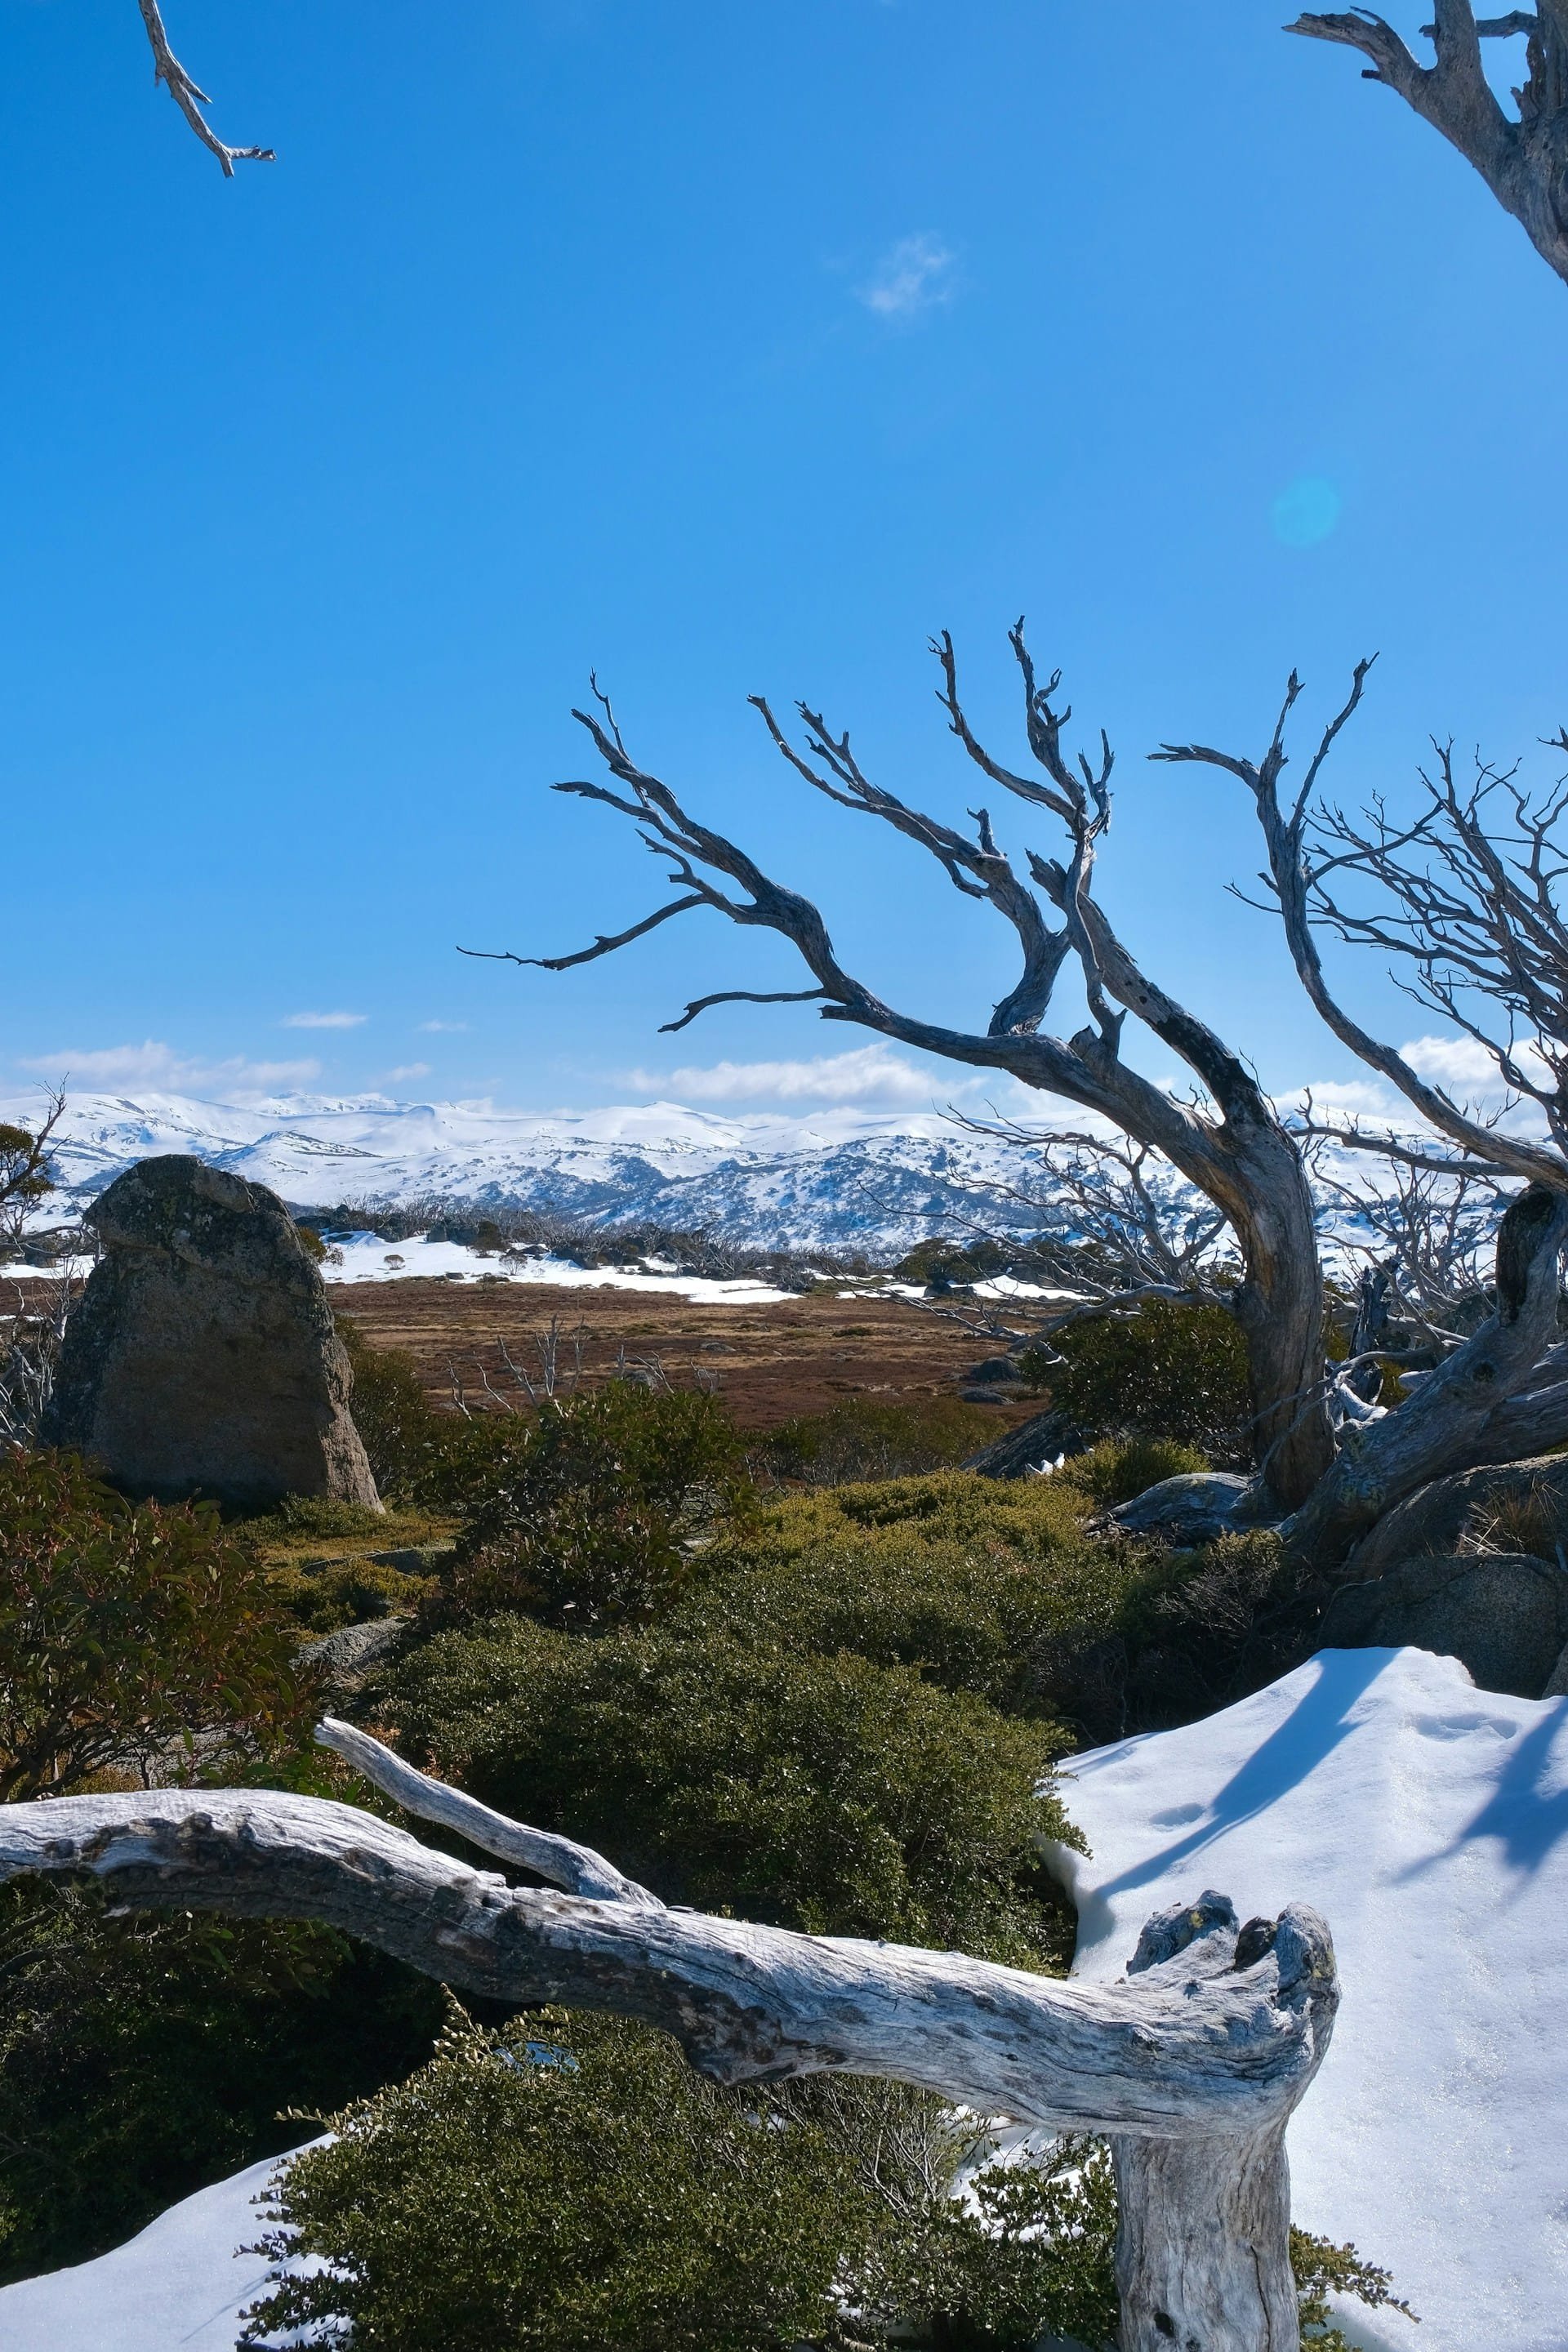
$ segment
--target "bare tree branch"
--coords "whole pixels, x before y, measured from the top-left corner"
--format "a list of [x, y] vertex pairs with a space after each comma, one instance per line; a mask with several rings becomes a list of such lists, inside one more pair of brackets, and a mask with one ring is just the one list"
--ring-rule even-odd
[[678, 1019], [660, 1025], [659, 1034], [673, 1034], [683, 1029], [708, 1009], [719, 1003], [739, 1002], [763, 1003], [819, 1002], [827, 992], [819, 987], [812, 990], [791, 992], [760, 992], [739, 990], [718, 992], [689, 1003]]
[[1510, 1203], [1500, 1231], [1496, 1265], [1496, 1307], [1482, 1326], [1423, 1382], [1397, 1412], [1384, 1416], [1361, 1444], [1342, 1445], [1335, 1465], [1283, 1530], [1293, 1548], [1321, 1569], [1332, 1570], [1384, 1511], [1421, 1485], [1488, 1458], [1507, 1403], [1538, 1384], [1538, 1370], [1555, 1335], [1560, 1295], [1559, 1265], [1568, 1234], [1568, 1192], [1531, 1185]]
[[[1312, 904], [1321, 876], [1308, 863], [1304, 844], [1309, 799], [1328, 751], [1360, 702], [1371, 659], [1358, 663], [1348, 700], [1324, 731], [1303, 787], [1288, 817], [1280, 805], [1279, 781], [1285, 766], [1284, 721], [1301, 690], [1300, 679], [1292, 672], [1279, 721], [1263, 760], [1254, 762], [1198, 744], [1165, 745], [1151, 757], [1169, 762], [1207, 764], [1238, 776], [1251, 793], [1266, 844], [1270, 885], [1277, 898], [1287, 942], [1300, 982], [1325, 1024], [1360, 1060], [1393, 1083], [1436, 1129], [1484, 1163], [1498, 1163], [1526, 1181], [1562, 1185], [1568, 1174], [1557, 1155], [1487, 1127], [1458, 1106], [1446, 1092], [1425, 1082], [1397, 1049], [1374, 1038], [1339, 1004], [1329, 987], [1313, 932]], [[1319, 896], [1328, 920], [1345, 921]]]
[[225, 177], [234, 177], [234, 164], [239, 161], [275, 161], [275, 150], [259, 147], [231, 147], [225, 144], [211, 129], [200, 110], [213, 103], [173, 55], [158, 0], [137, 0], [154, 58], [155, 80], [163, 82], [197, 138], [218, 160]]
[[[934, 856], [963, 896], [984, 900], [1010, 925], [1023, 953], [1021, 975], [981, 1034], [938, 1024], [891, 1007], [841, 964], [816, 905], [768, 877], [739, 845], [693, 818], [669, 787], [633, 760], [609, 702], [594, 681], [595, 710], [575, 712], [610, 772], [609, 785], [568, 779], [555, 788], [608, 807], [632, 822], [645, 847], [666, 861], [683, 896], [668, 912], [706, 905], [739, 926], [769, 929], [792, 943], [817, 986], [811, 992], [728, 991], [689, 1005], [679, 1026], [707, 1002], [820, 1000], [823, 1019], [848, 1022], [953, 1062], [1007, 1071], [1026, 1086], [1066, 1097], [1151, 1148], [1202, 1191], [1237, 1231], [1247, 1269], [1231, 1302], [1247, 1340], [1258, 1441], [1281, 1501], [1301, 1500], [1332, 1457], [1327, 1413], [1300, 1402], [1321, 1390], [1321, 1298], [1311, 1199], [1296, 1146], [1243, 1059], [1142, 971], [1092, 898], [1095, 850], [1110, 822], [1111, 752], [1102, 733], [1100, 759], [1069, 761], [1061, 740], [1070, 712], [1056, 709], [1057, 677], [1040, 687], [1019, 623], [1010, 634], [1025, 691], [1026, 732], [1041, 780], [1016, 774], [986, 751], [962, 709], [951, 638], [934, 639], [949, 725], [976, 765], [1015, 796], [1058, 817], [1068, 829], [1068, 857], [1058, 864], [1029, 852], [1029, 874], [1064, 917], [1059, 930], [997, 843], [988, 812], [973, 812], [973, 836], [915, 809], [869, 779], [849, 740], [804, 704], [805, 749], [791, 742], [762, 698], [754, 698], [774, 744], [795, 775], [838, 805], [878, 818]], [[1124, 1012], [1131, 1011], [1193, 1068], [1210, 1101], [1182, 1101], [1131, 1067], [1120, 1051]], [[1040, 1024], [1068, 954], [1081, 971], [1093, 1024], [1068, 1040], [1041, 1034]], [[604, 940], [577, 961], [613, 950]]]
[[[1305, 13], [1284, 28], [1289, 32], [1357, 49], [1370, 61], [1363, 77], [1392, 89], [1476, 168], [1503, 208], [1517, 219], [1554, 273], [1568, 281], [1568, 10], [1562, 0], [1542, 0], [1540, 7], [1478, 21], [1468, 0], [1438, 0], [1433, 23], [1422, 29], [1435, 47], [1433, 65], [1424, 67], [1385, 19], [1367, 7], [1330, 14]], [[1526, 79], [1513, 93], [1519, 113], [1511, 120], [1487, 82], [1480, 41], [1520, 35], [1527, 38]]]
[[596, 960], [643, 936], [673, 917], [708, 902], [701, 893], [694, 893], [668, 904], [617, 935], [597, 935], [593, 944], [586, 949], [555, 958], [524, 957], [510, 951], [482, 951], [458, 947], [457, 951], [478, 960], [504, 961], [517, 965], [559, 971]]

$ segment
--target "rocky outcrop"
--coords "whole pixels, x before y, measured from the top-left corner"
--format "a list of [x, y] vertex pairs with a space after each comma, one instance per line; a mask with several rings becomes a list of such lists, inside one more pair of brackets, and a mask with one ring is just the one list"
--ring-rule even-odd
[[300, 1664], [315, 1673], [323, 1689], [341, 1698], [356, 1695], [374, 1670], [395, 1654], [411, 1628], [408, 1618], [390, 1614], [344, 1627], [302, 1645], [297, 1654]]
[[115, 1180], [88, 1213], [104, 1250], [68, 1325], [44, 1442], [79, 1450], [126, 1492], [173, 1498], [202, 1494], [239, 1507], [264, 1508], [290, 1495], [327, 1496], [379, 1508], [373, 1475], [349, 1410], [353, 1376], [318, 1273], [300, 1244], [287, 1209], [276, 1194], [186, 1156], [144, 1160]]
[[1068, 1415], [1059, 1411], [1047, 1411], [1013, 1428], [964, 1462], [962, 1467], [987, 1477], [1004, 1480], [1020, 1479], [1041, 1472], [1062, 1457], [1074, 1455], [1086, 1450], [1084, 1438]]
[[1368, 1580], [1404, 1561], [1424, 1556], [1436, 1557], [1487, 1549], [1554, 1557], [1559, 1540], [1568, 1540], [1568, 1455], [1549, 1455], [1504, 1465], [1477, 1468], [1428, 1483], [1380, 1519], [1351, 1557], [1350, 1574]]
[[1108, 1514], [1107, 1524], [1124, 1534], [1147, 1536], [1177, 1548], [1198, 1546], [1241, 1528], [1259, 1525], [1268, 1508], [1268, 1495], [1256, 1480], [1244, 1475], [1221, 1472], [1187, 1473], [1162, 1481]]
[[1325, 1612], [1319, 1635], [1321, 1647], [1415, 1647], [1458, 1658], [1480, 1687], [1525, 1698], [1556, 1695], [1550, 1687], [1568, 1638], [1568, 1570], [1531, 1554], [1472, 1553], [1416, 1558], [1398, 1564], [1378, 1578], [1338, 1589]]

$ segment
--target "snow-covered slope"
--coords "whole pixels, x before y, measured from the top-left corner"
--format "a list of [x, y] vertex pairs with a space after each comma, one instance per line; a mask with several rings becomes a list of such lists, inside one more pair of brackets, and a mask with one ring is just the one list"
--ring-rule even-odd
[[195, 2194], [166, 2211], [128, 2243], [94, 2261], [0, 2289], [0, 2345], [5, 2352], [234, 2352], [242, 2313], [261, 2293], [269, 2268], [266, 2257], [237, 2251], [257, 2242], [267, 2222], [256, 2207], [278, 2160], [269, 2158]]
[[[1563, 2352], [1568, 2336], [1568, 1701], [1528, 1702], [1478, 1691], [1457, 1662], [1414, 1651], [1328, 1652], [1257, 1696], [1196, 1726], [1124, 1742], [1074, 1760], [1067, 1795], [1094, 1858], [1067, 1857], [1080, 1907], [1079, 1973], [1120, 1973], [1150, 1912], [1213, 1886], [1231, 1895], [1244, 1916], [1273, 1913], [1290, 1898], [1311, 1901], [1331, 1922], [1345, 1993], [1330, 2056], [1290, 2127], [1297, 2218], [1388, 2267], [1424, 2324], [1346, 2310], [1347, 2333], [1383, 2352]], [[261, 2264], [232, 2252], [257, 2233], [251, 2204], [268, 2169], [259, 2166], [176, 2207], [128, 2246], [97, 2263], [0, 2291], [0, 2346], [22, 2352], [229, 2352], [234, 2310], [256, 2290]]]
[[[1017, 1157], [1005, 1147], [964, 1137], [938, 1116], [829, 1110], [818, 1116], [722, 1118], [668, 1103], [550, 1116], [505, 1112], [487, 1104], [405, 1104], [377, 1096], [336, 1099], [300, 1096], [231, 1104], [154, 1093], [136, 1097], [73, 1097], [58, 1130], [56, 1160], [63, 1184], [86, 1198], [138, 1159], [184, 1151], [270, 1186], [296, 1206], [331, 1206], [349, 1199], [385, 1205], [431, 1195], [550, 1211], [596, 1223], [644, 1219], [674, 1229], [707, 1228], [737, 1244], [798, 1248], [901, 1248], [938, 1229], [962, 1234], [970, 1222], [998, 1232], [1033, 1222], [999, 1187], [1017, 1177]], [[37, 1101], [15, 1101], [0, 1116], [36, 1117]]]
[[1423, 2321], [1418, 2332], [1395, 2314], [1355, 2324], [1366, 2343], [1422, 2352], [1563, 2352], [1568, 2332], [1568, 1700], [1529, 1702], [1478, 1690], [1458, 1662], [1414, 1650], [1329, 1651], [1258, 1695], [1194, 1727], [1130, 1740], [1073, 1761], [1065, 1797], [1093, 1858], [1063, 1857], [1080, 1910], [1079, 1974], [1120, 1974], [1147, 1916], [1211, 1887], [1231, 1895], [1242, 1916], [1272, 1916], [1290, 1898], [1312, 1903], [1330, 1922], [1344, 1996], [1329, 2056], [1289, 2128], [1296, 2218], [1388, 2268]]

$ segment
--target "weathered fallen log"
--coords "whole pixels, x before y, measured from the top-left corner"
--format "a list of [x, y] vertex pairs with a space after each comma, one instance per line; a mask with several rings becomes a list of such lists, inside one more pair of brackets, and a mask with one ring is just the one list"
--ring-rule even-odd
[[1285, 2125], [1325, 2054], [1339, 1993], [1326, 1925], [1304, 1906], [1241, 1927], [1228, 1899], [1211, 1893], [1147, 1923], [1123, 1983], [1063, 1982], [952, 1953], [802, 1934], [667, 1907], [588, 1848], [515, 1822], [416, 1771], [365, 1734], [329, 1718], [318, 1735], [398, 1802], [552, 1884], [517, 1888], [347, 1804], [272, 1791], [187, 1790], [72, 1798], [0, 1807], [0, 1880], [40, 1873], [94, 1877], [124, 1906], [187, 1906], [242, 1916], [289, 1916], [331, 1923], [463, 1991], [519, 2004], [557, 2002], [640, 2018], [673, 2032], [698, 2070], [728, 2084], [837, 2070], [903, 2080], [978, 2110], [1034, 2126], [1110, 2137], [1122, 2211], [1118, 2259], [1123, 2352], [1295, 2352], [1300, 2337], [1289, 2257]]

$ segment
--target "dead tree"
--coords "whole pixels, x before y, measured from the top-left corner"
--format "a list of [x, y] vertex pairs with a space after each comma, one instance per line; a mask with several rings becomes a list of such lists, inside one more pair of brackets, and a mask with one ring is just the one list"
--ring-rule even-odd
[[[765, 875], [743, 849], [690, 816], [670, 788], [637, 764], [597, 685], [598, 715], [577, 711], [611, 773], [612, 785], [574, 779], [555, 788], [604, 804], [632, 820], [646, 848], [668, 862], [679, 895], [627, 929], [561, 958], [500, 958], [556, 971], [616, 951], [672, 918], [702, 907], [791, 940], [816, 984], [796, 992], [720, 991], [689, 1003], [673, 1031], [721, 1002], [816, 1002], [825, 1019], [849, 1022], [956, 1062], [998, 1069], [1092, 1111], [1171, 1163], [1222, 1213], [1238, 1241], [1243, 1277], [1228, 1297], [1247, 1347], [1256, 1445], [1268, 1489], [1319, 1568], [1332, 1572], [1375, 1518], [1430, 1477], [1568, 1439], [1568, 1352], [1555, 1349], [1559, 1267], [1568, 1232], [1568, 928], [1556, 910], [1561, 869], [1552, 845], [1568, 786], [1534, 805], [1489, 769], [1467, 800], [1444, 753], [1422, 817], [1402, 831], [1377, 816], [1359, 832], [1340, 812], [1316, 807], [1323, 763], [1361, 699], [1371, 661], [1359, 663], [1345, 704], [1323, 730], [1298, 788], [1286, 793], [1287, 728], [1302, 687], [1292, 674], [1267, 750], [1256, 761], [1196, 743], [1163, 746], [1156, 759], [1219, 769], [1243, 782], [1260, 824], [1268, 887], [1301, 985], [1328, 1028], [1366, 1066], [1397, 1088], [1452, 1150], [1437, 1165], [1523, 1181], [1499, 1229], [1494, 1310], [1397, 1413], [1336, 1433], [1322, 1347], [1323, 1289], [1312, 1196], [1301, 1148], [1237, 1053], [1143, 973], [1091, 894], [1095, 856], [1110, 818], [1110, 747], [1074, 765], [1063, 750], [1055, 677], [1040, 688], [1019, 625], [1011, 635], [1024, 685], [1026, 734], [1038, 774], [1015, 774], [979, 743], [959, 702], [951, 639], [935, 641], [951, 730], [988, 778], [1063, 824], [1066, 859], [1026, 853], [1030, 888], [998, 845], [987, 811], [972, 811], [973, 835], [913, 809], [868, 779], [848, 742], [804, 704], [805, 749], [786, 738], [764, 701], [753, 697], [776, 747], [801, 779], [842, 807], [877, 817], [933, 855], [962, 895], [989, 904], [1015, 930], [1023, 969], [983, 1032], [946, 1027], [890, 1008], [841, 965], [816, 906]], [[1407, 957], [1418, 996], [1492, 1054], [1504, 1085], [1544, 1114], [1552, 1139], [1542, 1143], [1471, 1114], [1343, 1010], [1327, 982], [1317, 941], [1321, 927]], [[1131, 1070], [1121, 1049], [1129, 1011], [1185, 1062], [1204, 1091], [1184, 1102]], [[1067, 1041], [1040, 1034], [1059, 972], [1070, 958], [1081, 975], [1091, 1023]], [[1351, 912], [1332, 893], [1350, 872], [1380, 887], [1393, 912]], [[1489, 794], [1510, 791], [1518, 837], [1499, 846], [1484, 817]], [[1471, 1009], [1477, 998], [1508, 1027], [1499, 1038]]]
[[[1287, 807], [1280, 792], [1287, 719], [1302, 688], [1292, 674], [1268, 751], [1257, 763], [1202, 745], [1165, 746], [1157, 758], [1218, 768], [1239, 779], [1252, 798], [1263, 836], [1269, 888], [1300, 984], [1330, 1031], [1362, 1061], [1398, 1090], [1448, 1150], [1427, 1152], [1389, 1135], [1345, 1129], [1340, 1141], [1443, 1171], [1522, 1179], [1498, 1231], [1493, 1312], [1397, 1412], [1346, 1437], [1333, 1465], [1290, 1523], [1291, 1538], [1325, 1568], [1333, 1568], [1383, 1512], [1429, 1479], [1488, 1462], [1507, 1462], [1568, 1440], [1568, 1353], [1556, 1343], [1561, 1261], [1568, 1235], [1568, 931], [1557, 900], [1564, 866], [1553, 845], [1568, 787], [1533, 802], [1506, 775], [1482, 766], [1472, 787], [1458, 786], [1450, 751], [1439, 745], [1436, 776], [1422, 772], [1426, 802], [1410, 825], [1393, 825], [1380, 807], [1358, 823], [1339, 809], [1313, 810], [1321, 752]], [[1405, 960], [1413, 994], [1489, 1055], [1510, 1100], [1532, 1105], [1548, 1129], [1544, 1142], [1474, 1114], [1357, 1022], [1331, 990], [1317, 943], [1320, 929]], [[1353, 878], [1373, 887], [1371, 910], [1348, 908], [1342, 894]], [[1501, 790], [1513, 826], [1491, 829], [1489, 802]], [[1355, 709], [1369, 664], [1361, 664], [1345, 715]]]
[[0, 1880], [39, 1874], [96, 1879], [116, 1905], [318, 1920], [339, 1927], [460, 1990], [518, 2005], [555, 2002], [641, 2019], [672, 2032], [697, 2070], [723, 2084], [838, 2072], [905, 2081], [990, 2116], [1111, 2140], [1121, 2205], [1118, 2263], [1123, 2352], [1198, 2344], [1207, 2352], [1293, 2352], [1300, 2338], [1289, 2252], [1289, 2201], [1284, 2128], [1326, 2053], [1339, 1996], [1331, 1943], [1322, 1919], [1302, 1906], [1241, 1926], [1229, 1901], [1210, 1892], [1147, 1923], [1122, 1983], [1065, 1982], [946, 1952], [806, 1935], [667, 1907], [593, 1851], [514, 1822], [416, 1771], [362, 1732], [329, 1720], [318, 1735], [403, 1807], [549, 1884], [515, 1888], [352, 1806], [274, 1791], [183, 1790], [68, 1798], [0, 1807]]
[[48, 1097], [44, 1118], [33, 1128], [0, 1121], [0, 1258], [19, 1253], [26, 1230], [38, 1203], [56, 1187], [50, 1154], [51, 1140], [65, 1109], [65, 1096], [58, 1090]]
[[[1363, 76], [1394, 91], [1475, 167], [1503, 208], [1519, 221], [1537, 250], [1559, 277], [1568, 281], [1568, 0], [1538, 0], [1537, 6], [1478, 19], [1469, 0], [1433, 0], [1435, 21], [1422, 29], [1434, 49], [1433, 63], [1425, 66], [1386, 19], [1365, 7], [1332, 14], [1304, 14], [1285, 28], [1291, 33], [1355, 47], [1370, 61]], [[1513, 37], [1526, 41], [1524, 82], [1512, 92], [1517, 110], [1511, 117], [1487, 81], [1481, 42]]]
[[[1324, 1205], [1325, 1251], [1342, 1260], [1358, 1292], [1358, 1311], [1351, 1342], [1352, 1357], [1374, 1352], [1394, 1360], [1413, 1349], [1440, 1357], [1464, 1343], [1494, 1304], [1492, 1277], [1497, 1235], [1510, 1197], [1495, 1176], [1456, 1170], [1452, 1172], [1383, 1159], [1373, 1175], [1318, 1155], [1313, 1161], [1313, 1181]], [[1407, 1337], [1390, 1336], [1402, 1326]]]
[[[1131, 1319], [1146, 1305], [1164, 1303], [1229, 1309], [1241, 1270], [1224, 1213], [1148, 1145], [1076, 1131], [1039, 1132], [1010, 1119], [981, 1120], [950, 1110], [951, 1121], [966, 1132], [1015, 1145], [1029, 1154], [1029, 1181], [1011, 1184], [989, 1176], [985, 1193], [1034, 1213], [1039, 1228], [1031, 1238], [1006, 1241], [1007, 1269], [1018, 1281], [1056, 1290], [1055, 1303], [1039, 1304], [1023, 1291], [1015, 1296], [927, 1297], [921, 1307], [1011, 1349], [1047, 1348], [1056, 1336], [1085, 1321]], [[995, 1244], [994, 1219], [967, 1219], [950, 1207], [945, 1214], [971, 1241]]]
[[[1299, 1149], [1242, 1056], [1144, 972], [1092, 895], [1095, 858], [1110, 817], [1111, 748], [1102, 733], [1097, 759], [1069, 757], [1061, 741], [1071, 711], [1055, 706], [1060, 674], [1039, 684], [1020, 623], [1010, 635], [1023, 685], [1025, 732], [1036, 772], [1022, 775], [995, 760], [974, 735], [959, 699], [952, 638], [933, 640], [950, 729], [988, 780], [1062, 826], [1064, 856], [1054, 859], [1026, 851], [1026, 881], [999, 845], [987, 810], [974, 810], [971, 835], [910, 807], [866, 776], [846, 734], [835, 738], [820, 715], [803, 703], [804, 750], [786, 737], [763, 698], [752, 698], [777, 750], [804, 782], [843, 808], [876, 818], [932, 855], [962, 896], [987, 905], [1013, 929], [1021, 959], [1017, 980], [981, 1029], [950, 1028], [897, 1010], [841, 965], [816, 906], [768, 877], [737, 844], [690, 816], [671, 789], [632, 759], [608, 701], [595, 684], [597, 713], [577, 711], [614, 782], [564, 781], [554, 789], [604, 804], [632, 820], [645, 846], [669, 865], [677, 896], [626, 929], [563, 957], [500, 957], [556, 971], [615, 952], [673, 918], [706, 907], [739, 926], [771, 929], [794, 945], [816, 984], [803, 991], [721, 990], [692, 1001], [667, 1030], [679, 1031], [715, 1003], [816, 1002], [825, 1020], [852, 1024], [960, 1064], [1006, 1071], [1026, 1086], [1072, 1101], [1160, 1154], [1218, 1208], [1237, 1235], [1244, 1270], [1229, 1299], [1247, 1344], [1255, 1437], [1266, 1481], [1282, 1507], [1300, 1503], [1331, 1466], [1333, 1442], [1322, 1393], [1322, 1302], [1311, 1198]], [[1130, 1012], [1188, 1066], [1202, 1093], [1184, 1102], [1137, 1072], [1121, 1054], [1122, 1030]], [[1091, 1022], [1068, 1039], [1042, 1034], [1059, 975], [1069, 961], [1081, 975]], [[1311, 769], [1314, 776], [1348, 710], [1329, 728]]]
[[211, 129], [201, 110], [213, 103], [173, 54], [158, 0], [137, 0], [153, 57], [155, 81], [163, 85], [199, 141], [218, 161], [225, 177], [234, 177], [234, 164], [239, 161], [275, 161], [275, 151], [268, 147], [227, 147]]

